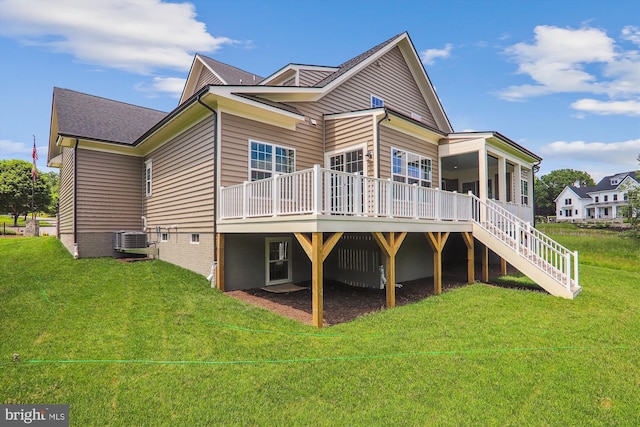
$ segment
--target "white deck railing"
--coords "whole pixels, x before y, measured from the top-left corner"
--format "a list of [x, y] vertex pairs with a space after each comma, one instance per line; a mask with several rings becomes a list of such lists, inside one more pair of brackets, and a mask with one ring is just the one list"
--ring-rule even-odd
[[573, 287], [577, 287], [579, 283], [578, 252], [571, 251], [533, 227], [528, 223], [491, 200], [483, 201], [475, 196], [471, 196], [473, 201], [473, 221], [510, 247], [520, 255], [564, 286], [569, 290]]
[[232, 219], [311, 214], [424, 219], [450, 221], [471, 221], [471, 196], [413, 185], [320, 168], [317, 164], [314, 168], [284, 175], [276, 175], [270, 178], [227, 187], [221, 189], [221, 220]]
[[497, 203], [490, 200], [484, 201], [471, 194], [462, 194], [380, 179], [325, 169], [317, 165], [313, 168], [285, 175], [276, 175], [267, 179], [221, 188], [220, 213], [221, 220], [315, 214], [326, 215], [401, 218], [443, 221], [473, 221], [569, 290], [578, 286], [578, 253], [570, 251]]

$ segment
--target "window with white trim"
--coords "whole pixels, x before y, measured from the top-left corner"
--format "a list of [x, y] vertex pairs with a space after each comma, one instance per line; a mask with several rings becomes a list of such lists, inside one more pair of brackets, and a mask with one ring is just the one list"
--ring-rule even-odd
[[384, 100], [381, 98], [377, 96], [373, 95], [371, 95], [371, 108], [380, 108], [384, 107]]
[[199, 237], [199, 233], [192, 233], [191, 236], [190, 243], [193, 244], [199, 244], [200, 240]]
[[169, 233], [167, 232], [162, 232], [161, 235], [160, 241], [163, 242], [168, 242], [169, 238]]
[[526, 180], [521, 180], [521, 205], [528, 205], [529, 200], [528, 181]]
[[295, 150], [267, 143], [249, 140], [250, 150], [250, 161], [249, 180], [254, 181], [268, 178], [276, 174], [280, 174], [291, 173], [295, 171]]
[[145, 163], [145, 195], [148, 197], [152, 195], [152, 160], [147, 160]]
[[416, 184], [423, 187], [431, 187], [432, 173], [432, 161], [430, 158], [406, 151], [392, 148], [392, 177], [393, 181], [411, 184]]

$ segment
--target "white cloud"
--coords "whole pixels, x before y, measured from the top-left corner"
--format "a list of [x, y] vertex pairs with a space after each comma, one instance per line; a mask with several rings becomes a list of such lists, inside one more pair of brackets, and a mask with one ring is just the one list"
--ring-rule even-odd
[[625, 41], [626, 40], [630, 41], [635, 44], [640, 45], [640, 29], [639, 27], [631, 26], [626, 26], [621, 30], [622, 37]]
[[135, 89], [141, 92], [158, 93], [167, 93], [176, 98], [179, 98], [184, 88], [186, 81], [184, 78], [168, 77], [154, 77], [150, 86], [142, 83], [136, 85]]
[[42, 46], [57, 52], [69, 53], [82, 62], [144, 74], [159, 68], [166, 68], [184, 71], [188, 70], [195, 52], [214, 52], [226, 44], [236, 43], [227, 37], [214, 37], [208, 33], [205, 24], [197, 20], [194, 6], [190, 3], [166, 3], [159, 0], [112, 0], [108, 1], [46, 0], [5, 0], [0, 3], [0, 14], [4, 17], [0, 33], [6, 36], [17, 38], [28, 44]]
[[640, 139], [618, 142], [595, 142], [573, 141], [572, 142], [560, 141], [553, 142], [542, 147], [540, 151], [546, 159], [564, 159], [573, 162], [588, 162], [596, 164], [606, 163], [633, 167], [637, 166], [637, 157], [640, 153]]
[[593, 99], [581, 99], [571, 104], [571, 107], [577, 110], [589, 112], [594, 114], [605, 115], [612, 115], [616, 114], [634, 116], [640, 116], [640, 101], [635, 101], [631, 100], [625, 101], [601, 101]]
[[[542, 25], [534, 28], [534, 43], [518, 43], [506, 49], [505, 53], [518, 64], [518, 73], [529, 76], [534, 83], [510, 86], [497, 94], [500, 98], [512, 101], [522, 100], [531, 97], [559, 93], [589, 93], [606, 97], [610, 114], [617, 114], [615, 109], [621, 109], [621, 114], [628, 114], [622, 106], [614, 103], [618, 101], [637, 100], [640, 93], [640, 52], [632, 50], [625, 51], [616, 46], [616, 42], [600, 29], [585, 27], [579, 29], [563, 28]], [[622, 38], [640, 43], [640, 29], [629, 26], [622, 30]]]
[[443, 49], [429, 49], [425, 50], [420, 53], [420, 57], [422, 61], [425, 65], [432, 65], [435, 61], [436, 58], [444, 58], [449, 57], [453, 47], [451, 43], [447, 43]]
[[27, 154], [31, 155], [32, 145], [28, 145], [25, 143], [17, 142], [5, 139], [0, 139], [0, 152], [2, 158], [10, 158], [14, 155], [22, 155]]

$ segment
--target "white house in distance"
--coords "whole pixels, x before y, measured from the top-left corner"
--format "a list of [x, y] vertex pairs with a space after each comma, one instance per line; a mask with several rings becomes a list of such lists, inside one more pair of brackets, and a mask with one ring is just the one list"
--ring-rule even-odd
[[556, 206], [556, 220], [561, 221], [612, 220], [620, 217], [619, 212], [621, 207], [628, 205], [627, 196], [628, 189], [640, 185], [635, 176], [637, 172], [629, 171], [604, 177], [595, 187], [566, 186], [555, 200]]

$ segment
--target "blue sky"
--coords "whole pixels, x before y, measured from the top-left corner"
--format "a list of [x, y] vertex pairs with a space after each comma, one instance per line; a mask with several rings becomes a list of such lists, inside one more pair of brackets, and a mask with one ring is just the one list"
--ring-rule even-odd
[[539, 175], [564, 167], [587, 171], [596, 181], [608, 174], [637, 169], [640, 150], [640, 3], [636, 0], [525, 0], [313, 1], [210, 1], [172, 2], [156, 0], [0, 0], [0, 159], [20, 158], [30, 161], [34, 134], [40, 155], [39, 168], [44, 170], [49, 132], [52, 89], [56, 86], [165, 111], [175, 108], [195, 52], [266, 77], [288, 63], [336, 66], [400, 32], [408, 31], [455, 130], [496, 130], [544, 158]]

